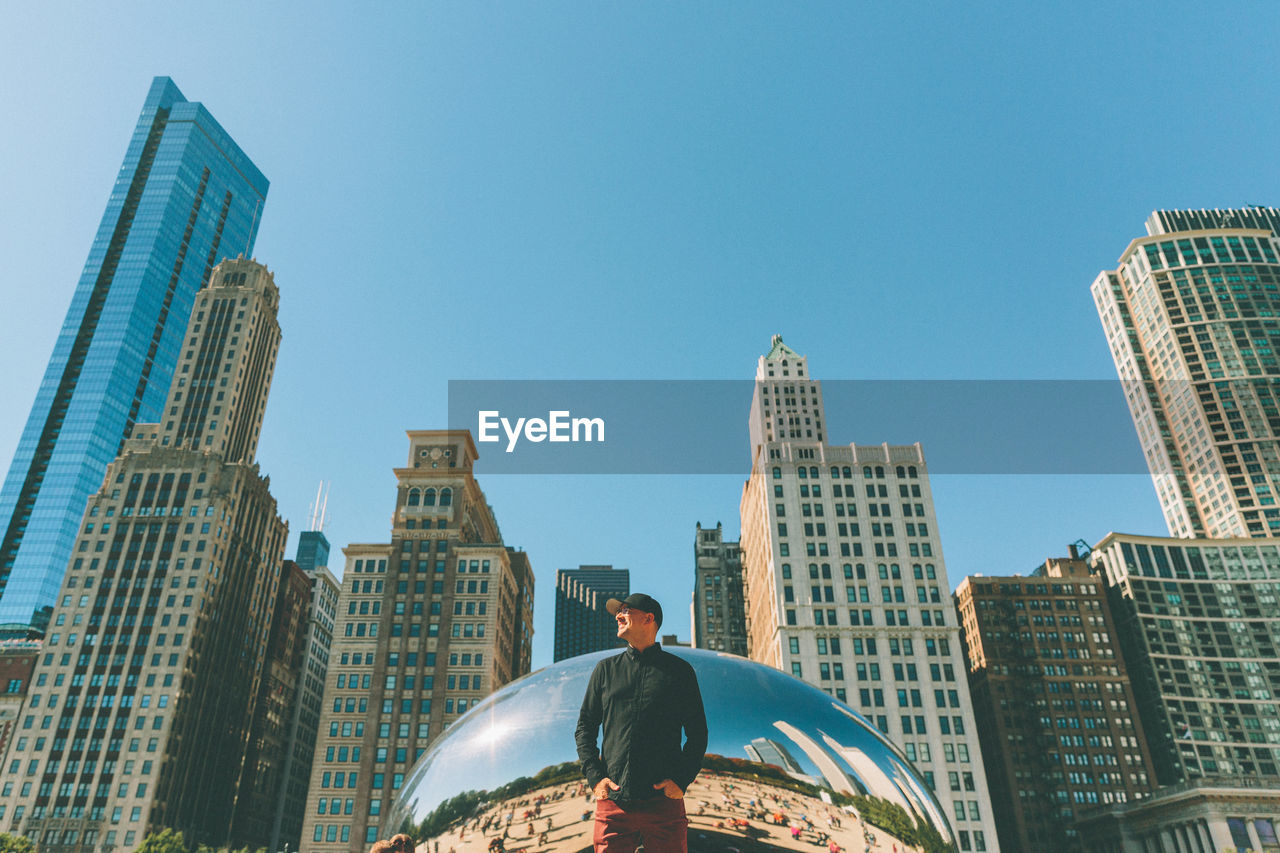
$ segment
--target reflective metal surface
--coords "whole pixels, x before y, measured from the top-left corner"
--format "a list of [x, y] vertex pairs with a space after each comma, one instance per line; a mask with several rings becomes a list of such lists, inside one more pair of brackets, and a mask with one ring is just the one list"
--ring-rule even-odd
[[[690, 851], [828, 850], [833, 851], [950, 851], [956, 848], [943, 811], [907, 760], [865, 719], [817, 688], [774, 669], [736, 656], [687, 648], [670, 649], [694, 666], [704, 699], [710, 735], [703, 770], [686, 794]], [[406, 831], [429, 853], [482, 853], [490, 850], [571, 853], [591, 849], [594, 806], [577, 762], [574, 732], [586, 684], [596, 663], [616, 650], [580, 656], [545, 667], [502, 688], [454, 723], [409, 773], [402, 790], [384, 818], [380, 837]]]

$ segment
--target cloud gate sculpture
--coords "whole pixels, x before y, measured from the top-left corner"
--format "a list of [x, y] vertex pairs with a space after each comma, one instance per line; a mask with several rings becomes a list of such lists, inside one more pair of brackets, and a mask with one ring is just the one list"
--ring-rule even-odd
[[[789, 850], [936, 852], [955, 851], [954, 837], [941, 808], [918, 773], [872, 724], [817, 688], [774, 669], [736, 656], [686, 648], [667, 649], [690, 663], [698, 676], [709, 726], [709, 748], [698, 778], [686, 793], [690, 852]], [[590, 674], [599, 659], [618, 652], [601, 652], [564, 660], [510, 683], [457, 720], [411, 770], [398, 796], [383, 819], [381, 838], [403, 831], [417, 840], [419, 853], [483, 853], [500, 850], [533, 853], [575, 853], [591, 849], [594, 806], [577, 762], [574, 734], [579, 709]]]

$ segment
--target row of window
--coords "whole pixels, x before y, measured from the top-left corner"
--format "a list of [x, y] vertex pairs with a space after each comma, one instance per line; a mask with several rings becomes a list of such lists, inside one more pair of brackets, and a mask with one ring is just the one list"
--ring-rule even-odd
[[[899, 552], [897, 542], [874, 542], [872, 549], [873, 555], [877, 557], [899, 557]], [[805, 557], [825, 557], [832, 556], [829, 544], [824, 542], [805, 542]], [[839, 557], [864, 557], [864, 547], [862, 542], [840, 542], [839, 547]], [[909, 542], [907, 556], [916, 557], [933, 557], [931, 543], [927, 542], [918, 543]], [[814, 525], [810, 523], [805, 523], [805, 536], [825, 536], [825, 525], [817, 524], [822, 533], [813, 533]], [[791, 556], [789, 542], [779, 542], [779, 555], [783, 557]], [[778, 522], [778, 528], [780, 537], [787, 537], [787, 523]]]
[[[904, 609], [883, 609], [884, 625], [892, 627], [911, 627], [909, 611]], [[848, 609], [849, 625], [855, 627], [875, 627], [875, 622], [873, 615], [874, 611], [870, 609], [857, 610]], [[836, 609], [826, 609], [814, 608], [812, 612], [814, 626], [827, 626], [834, 627], [839, 625]], [[921, 625], [927, 627], [943, 627], [946, 623], [944, 610], [919, 610]], [[796, 609], [787, 608], [784, 614], [786, 626], [795, 626], [799, 625]]]
[[433, 486], [420, 491], [417, 487], [409, 489], [406, 501], [407, 506], [437, 506], [437, 495], [440, 507], [451, 506], [453, 493], [451, 488], [445, 487], [437, 491]]
[[[849, 466], [830, 466], [829, 471], [830, 479], [854, 479], [853, 469]], [[886, 475], [884, 466], [863, 466], [862, 471], [862, 476], [867, 479], [884, 479]], [[801, 479], [807, 479], [816, 480], [820, 478], [819, 468], [815, 466], [808, 467], [800, 466], [796, 470], [797, 476]], [[898, 478], [918, 478], [919, 474], [916, 466], [896, 466], [895, 473]], [[772, 479], [782, 479], [782, 467], [772, 467]]]

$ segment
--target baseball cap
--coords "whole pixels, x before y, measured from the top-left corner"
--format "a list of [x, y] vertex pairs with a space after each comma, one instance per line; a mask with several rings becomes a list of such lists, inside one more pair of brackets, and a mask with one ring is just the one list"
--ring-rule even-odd
[[643, 593], [633, 593], [622, 600], [611, 598], [607, 600], [605, 607], [609, 613], [615, 615], [623, 607], [654, 614], [656, 627], [660, 627], [663, 620], [662, 606], [652, 597]]

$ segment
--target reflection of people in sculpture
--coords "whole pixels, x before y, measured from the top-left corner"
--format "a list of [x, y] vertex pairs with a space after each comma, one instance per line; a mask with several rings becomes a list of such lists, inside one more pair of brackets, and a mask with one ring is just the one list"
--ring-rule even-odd
[[[637, 593], [622, 601], [610, 598], [605, 607], [616, 617], [618, 637], [630, 645], [624, 652], [600, 661], [590, 677], [576, 731], [577, 752], [597, 803], [593, 842], [595, 853], [631, 853], [641, 842], [648, 853], [687, 853], [687, 820], [683, 803], [684, 792], [697, 776], [708, 741], [706, 719], [696, 677], [689, 663], [664, 651], [655, 639], [662, 622], [662, 607], [650, 596]], [[597, 748], [597, 734], [603, 724], [603, 749]], [[686, 741], [681, 747], [681, 730]]]

